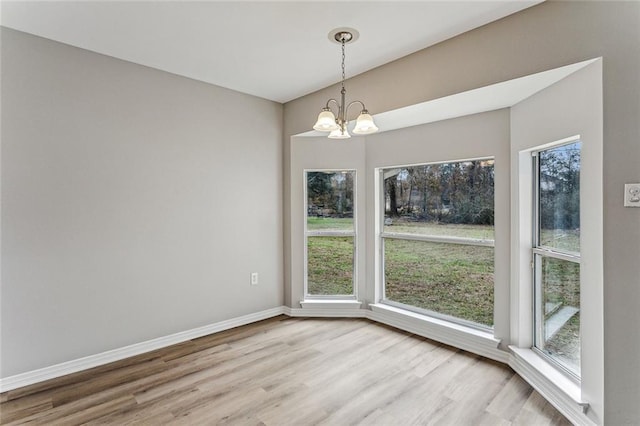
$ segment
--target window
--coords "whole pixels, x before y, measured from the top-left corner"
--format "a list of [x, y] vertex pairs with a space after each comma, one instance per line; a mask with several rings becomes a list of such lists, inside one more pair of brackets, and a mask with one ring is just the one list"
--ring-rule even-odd
[[534, 344], [536, 349], [555, 364], [575, 377], [580, 377], [580, 174], [580, 165], [581, 143], [575, 140], [570, 143], [538, 151], [533, 153], [534, 187], [534, 219], [533, 252], [535, 323]]
[[354, 201], [355, 171], [305, 171], [306, 185], [306, 268], [305, 297], [335, 297], [354, 296], [355, 260], [355, 243], [356, 239], [354, 214], [355, 208]]
[[481, 328], [493, 327], [494, 292], [494, 159], [479, 159], [474, 160], [381, 169], [384, 194], [381, 240], [382, 252], [383, 302], [410, 310]]

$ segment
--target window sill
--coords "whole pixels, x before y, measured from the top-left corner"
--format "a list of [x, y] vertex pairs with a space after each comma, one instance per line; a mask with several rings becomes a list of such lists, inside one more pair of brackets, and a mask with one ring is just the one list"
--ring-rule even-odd
[[366, 317], [368, 311], [361, 309], [362, 302], [356, 300], [324, 299], [307, 299], [300, 301], [301, 308], [293, 308], [286, 311], [285, 313], [290, 316], [311, 317]]
[[346, 300], [324, 299], [307, 299], [299, 302], [303, 309], [313, 309], [317, 308], [330, 309], [360, 309], [362, 303], [356, 300]]
[[544, 360], [531, 349], [509, 346], [511, 354], [509, 366], [524, 379], [546, 399], [559, 410], [575, 424], [595, 424], [587, 415], [589, 404], [581, 400], [581, 386], [574, 382]]
[[504, 363], [508, 363], [509, 357], [508, 353], [498, 348], [500, 340], [495, 338], [492, 333], [431, 317], [384, 304], [372, 304], [369, 318], [376, 321], [449, 345], [498, 361]]

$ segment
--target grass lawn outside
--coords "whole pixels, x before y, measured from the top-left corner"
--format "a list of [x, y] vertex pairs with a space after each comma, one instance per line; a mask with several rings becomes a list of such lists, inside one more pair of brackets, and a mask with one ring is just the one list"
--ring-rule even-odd
[[[307, 236], [307, 295], [353, 295], [354, 253], [354, 238], [350, 236]], [[307, 220], [307, 231], [354, 231], [354, 218], [313, 217], [309, 216]]]
[[385, 259], [385, 296], [388, 300], [447, 315], [491, 327], [493, 323], [494, 299], [494, 248], [490, 247], [391, 239], [384, 240]]
[[320, 217], [307, 217], [307, 231], [332, 230], [341, 230], [341, 231], [354, 229], [354, 218], [342, 218]]
[[311, 295], [353, 295], [354, 247], [353, 237], [349, 236], [345, 237], [315, 236], [307, 238], [307, 256], [308, 260], [307, 271], [307, 292]]
[[540, 229], [540, 243], [544, 246], [565, 251], [580, 253], [580, 230], [552, 229]]
[[[492, 247], [475, 246], [390, 239], [385, 239], [385, 266], [386, 297], [390, 300], [489, 326], [493, 326], [493, 271], [494, 263]], [[308, 236], [307, 241], [308, 251], [307, 279], [308, 295], [338, 295], [353, 294], [353, 237]], [[443, 225], [431, 223], [407, 223], [384, 227], [387, 232], [429, 235], [449, 235], [479, 239], [493, 239], [493, 227], [472, 225]], [[341, 231], [353, 229], [353, 218], [324, 218], [308, 217], [307, 222], [308, 231], [329, 230]]]

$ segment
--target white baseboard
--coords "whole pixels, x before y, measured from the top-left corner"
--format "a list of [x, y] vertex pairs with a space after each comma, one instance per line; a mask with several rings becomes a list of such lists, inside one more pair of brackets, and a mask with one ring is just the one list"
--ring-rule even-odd
[[223, 321], [139, 343], [74, 360], [0, 379], [0, 393], [74, 373], [159, 349], [200, 337], [277, 316], [285, 313], [285, 306], [274, 308]]

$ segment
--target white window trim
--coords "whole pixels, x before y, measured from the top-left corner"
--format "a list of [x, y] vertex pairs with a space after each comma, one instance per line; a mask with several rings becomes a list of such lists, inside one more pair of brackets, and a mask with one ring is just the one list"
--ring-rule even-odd
[[[303, 284], [303, 299], [300, 303], [303, 309], [322, 309], [326, 308], [333, 309], [353, 308], [358, 309], [361, 302], [357, 302], [358, 294], [358, 250], [357, 215], [358, 211], [357, 192], [357, 181], [358, 177], [356, 169], [347, 168], [325, 169], [303, 169], [304, 187], [303, 193], [304, 215], [303, 222], [304, 230], [303, 259], [304, 263], [303, 270], [304, 275]], [[307, 172], [353, 172], [353, 230], [349, 231], [335, 230], [324, 231], [320, 230], [309, 231], [307, 228], [308, 206], [308, 186]], [[308, 293], [308, 237], [353, 237], [353, 269], [352, 294], [344, 295], [312, 295]], [[347, 301], [357, 303], [357, 306], [353, 305], [348, 306], [344, 304], [331, 305], [324, 303], [317, 304], [323, 301], [332, 302]]]
[[580, 263], [580, 255], [572, 254], [567, 253], [569, 252], [560, 252], [540, 247], [533, 247], [532, 250], [533, 254], [538, 254], [545, 257], [548, 257], [571, 262]]
[[440, 236], [424, 234], [413, 234], [389, 232], [382, 232], [380, 235], [381, 238], [407, 240], [442, 243], [448, 243], [464, 245], [484, 246], [491, 247], [495, 246], [494, 240], [481, 239], [447, 236]]

